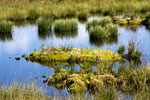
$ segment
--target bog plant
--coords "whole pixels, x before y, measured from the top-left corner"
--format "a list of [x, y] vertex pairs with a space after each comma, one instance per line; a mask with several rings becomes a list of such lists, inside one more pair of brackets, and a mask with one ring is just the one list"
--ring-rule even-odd
[[98, 20], [94, 20], [90, 22], [88, 22], [87, 27], [86, 25], [88, 32], [89, 30], [90, 35], [90, 39], [92, 40], [97, 39], [112, 38], [112, 37], [116, 38], [118, 35], [118, 27], [112, 23], [112, 21], [110, 17], [103, 17], [100, 21]]
[[98, 27], [92, 27], [89, 31], [91, 40], [92, 39], [101, 39], [106, 37], [106, 32], [104, 28], [100, 26], [96, 26]]
[[86, 26], [88, 30], [92, 27], [100, 26], [104, 27], [108, 24], [112, 23], [112, 21], [110, 17], [104, 17], [100, 20], [98, 20], [94, 19], [93, 21], [89, 22], [88, 22], [87, 26]]
[[94, 21], [88, 22], [87, 26], [86, 26], [88, 30], [92, 27], [95, 27], [100, 25], [100, 21], [98, 20], [94, 20], [96, 19], [92, 20]]
[[12, 29], [12, 23], [9, 21], [3, 20], [1, 21], [0, 22], [0, 33], [11, 33]]
[[86, 11], [82, 11], [78, 13], [78, 19], [81, 20], [87, 20], [87, 19], [89, 15], [90, 14]]
[[136, 51], [135, 42], [134, 41], [130, 41], [128, 47], [128, 59], [135, 59], [135, 60], [140, 58], [142, 55], [142, 53], [137, 50]]
[[30, 20], [34, 20], [38, 18], [40, 14], [38, 12], [35, 8], [33, 9], [33, 8], [28, 11], [28, 15], [27, 19]]
[[15, 9], [11, 10], [10, 10], [8, 15], [7, 16], [8, 18], [6, 19], [13, 21], [21, 21], [26, 20], [27, 16], [26, 11], [22, 10]]
[[112, 19], [109, 17], [103, 17], [100, 22], [100, 25], [104, 27], [105, 26], [110, 23], [112, 23]]
[[136, 49], [135, 42], [134, 41], [130, 41], [128, 45], [128, 52], [129, 53], [125, 54], [125, 46], [123, 45], [120, 46], [117, 51], [118, 51], [119, 55], [120, 53], [121, 55], [129, 60], [139, 60], [142, 55], [142, 53]]
[[38, 28], [38, 30], [40, 33], [45, 32], [43, 33], [50, 31], [51, 31], [53, 21], [51, 20], [53, 19], [49, 19], [39, 18], [37, 22]]
[[90, 38], [93, 39], [98, 39], [111, 38], [113, 37], [116, 38], [118, 34], [118, 30], [117, 26], [112, 24], [108, 24], [107, 26], [106, 24], [106, 27], [99, 26], [93, 27], [89, 30]]
[[27, 86], [23, 85], [25, 86], [22, 86], [17, 83], [18, 84], [14, 84], [8, 87], [6, 86], [2, 86], [0, 89], [0, 95], [1, 93], [0, 98], [2, 100], [49, 100], [50, 98], [48, 96], [44, 95], [41, 89], [39, 87], [38, 90], [34, 84]]
[[123, 55], [125, 52], [125, 47], [126, 46], [122, 45], [120, 46], [119, 46], [118, 50], [117, 50], [119, 54]]
[[78, 28], [78, 23], [76, 19], [58, 19], [60, 20], [56, 20], [54, 24], [54, 28], [55, 32], [59, 33], [60, 32], [77, 32]]

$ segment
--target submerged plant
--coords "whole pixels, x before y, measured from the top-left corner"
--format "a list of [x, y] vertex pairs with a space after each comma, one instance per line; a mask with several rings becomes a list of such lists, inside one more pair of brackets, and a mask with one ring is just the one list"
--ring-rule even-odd
[[5, 34], [11, 33], [12, 29], [12, 23], [9, 21], [3, 20], [1, 21], [0, 22], [0, 33], [7, 33]]
[[56, 20], [54, 24], [54, 28], [55, 32], [59, 32], [57, 33], [62, 32], [77, 32], [78, 28], [78, 24], [76, 19], [59, 19], [61, 20]]

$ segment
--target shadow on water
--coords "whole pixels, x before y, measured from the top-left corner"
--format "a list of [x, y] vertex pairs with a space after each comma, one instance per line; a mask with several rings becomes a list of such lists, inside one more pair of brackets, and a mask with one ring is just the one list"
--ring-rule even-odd
[[0, 33], [0, 41], [6, 42], [7, 41], [12, 41], [13, 39], [13, 37], [11, 33]]

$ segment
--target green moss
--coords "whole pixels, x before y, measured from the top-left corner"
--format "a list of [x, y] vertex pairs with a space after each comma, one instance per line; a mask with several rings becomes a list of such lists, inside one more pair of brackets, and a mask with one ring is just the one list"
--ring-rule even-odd
[[121, 25], [127, 25], [128, 23], [128, 21], [123, 19], [121, 21], [120, 19], [117, 23]]
[[141, 24], [141, 21], [139, 20], [130, 20], [129, 23], [131, 25], [137, 25]]
[[55, 82], [58, 82], [63, 80], [66, 79], [69, 73], [65, 70], [63, 69], [59, 70], [61, 71], [55, 73], [53, 77], [55, 80]]
[[62, 62], [79, 62], [77, 63], [86, 62], [91, 62], [93, 63], [101, 61], [115, 61], [123, 59], [121, 57], [121, 56], [109, 50], [104, 50], [92, 49], [94, 50], [86, 49], [79, 49], [73, 48], [66, 51], [61, 50], [63, 49], [54, 48], [52, 49], [46, 49], [40, 52], [35, 52], [30, 54], [32, 55], [26, 57], [26, 59], [33, 61], [46, 62], [55, 62], [53, 61]]
[[61, 81], [57, 83], [53, 84], [55, 85], [55, 88], [60, 89], [61, 89], [65, 88], [66, 84], [66, 80], [62, 80], [64, 81]]
[[83, 81], [79, 80], [76, 80], [73, 84], [69, 86], [68, 91], [72, 93], [79, 92], [85, 92], [87, 89], [86, 85]]
[[81, 79], [81, 76], [78, 74], [73, 74], [69, 75], [67, 79], [67, 83], [70, 83], [68, 84], [69, 86], [71, 82], [72, 84], [73, 83], [77, 80]]
[[92, 79], [89, 84], [88, 87], [89, 90], [94, 91], [98, 90], [100, 87], [104, 85], [104, 82], [101, 80], [96, 79]]
[[50, 86], [54, 84], [56, 87], [56, 88], [60, 89], [58, 88], [62, 88], [66, 86], [66, 80], [69, 74], [66, 70], [62, 69], [55, 71], [55, 74], [54, 75], [49, 77], [46, 81], [48, 84], [49, 86], [50, 84]]

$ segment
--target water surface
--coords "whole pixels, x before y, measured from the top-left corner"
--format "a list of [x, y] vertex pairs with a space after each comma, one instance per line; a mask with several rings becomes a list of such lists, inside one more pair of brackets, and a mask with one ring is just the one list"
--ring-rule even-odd
[[[42, 77], [43, 75], [50, 76], [54, 74], [54, 70], [53, 67], [43, 66], [39, 64], [30, 62], [31, 61], [27, 62], [23, 57], [22, 59], [18, 61], [13, 58], [17, 57], [21, 57], [23, 53], [24, 54], [29, 54], [34, 51], [40, 51], [43, 44], [47, 47], [52, 47], [50, 46], [59, 47], [63, 47], [61, 46], [78, 48], [99, 49], [108, 49], [117, 52], [118, 47], [123, 44], [127, 47], [128, 46], [128, 42], [134, 39], [137, 45], [137, 49], [141, 51], [143, 54], [142, 58], [141, 56], [142, 64], [149, 64], [150, 60], [150, 30], [149, 30], [144, 26], [137, 26], [119, 27], [119, 34], [117, 39], [107, 40], [107, 39], [99, 41], [90, 40], [88, 32], [86, 29], [86, 24], [82, 23], [79, 23], [78, 29], [78, 33], [66, 33], [60, 34], [52, 32], [50, 33], [38, 33], [38, 28], [36, 24], [30, 24], [18, 26], [18, 25], [13, 27], [13, 29], [12, 34], [2, 35], [0, 35], [0, 87], [4, 84], [10, 85], [14, 82], [25, 83], [31, 83], [33, 82], [42, 87], [45, 89], [47, 89], [49, 94], [54, 97], [57, 96], [63, 96], [61, 97], [69, 96], [69, 94], [66, 89], [62, 90], [56, 90], [54, 86], [49, 87], [49, 86], [43, 83], [43, 81], [47, 78], [43, 79]], [[88, 19], [90, 21], [95, 18], [100, 20], [100, 17], [92, 17]], [[80, 68], [78, 65], [74, 65], [74, 66], [76, 70], [80, 70]], [[118, 63], [116, 63], [114, 69], [118, 70], [117, 69], [117, 67]], [[68, 66], [66, 69], [69, 68]]]

